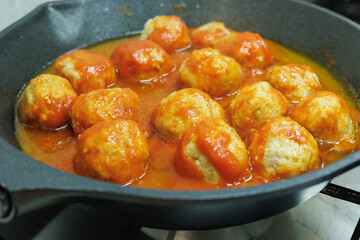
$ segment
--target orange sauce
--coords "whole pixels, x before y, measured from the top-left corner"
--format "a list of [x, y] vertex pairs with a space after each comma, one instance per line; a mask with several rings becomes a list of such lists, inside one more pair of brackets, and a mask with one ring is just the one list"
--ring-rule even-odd
[[[137, 84], [118, 81], [111, 87], [127, 87], [132, 89], [140, 96], [140, 110], [141, 114], [139, 123], [147, 138], [150, 151], [150, 162], [146, 174], [139, 180], [131, 184], [131, 186], [139, 187], [165, 189], [211, 189], [235, 187], [254, 185], [267, 182], [269, 181], [252, 170], [252, 178], [230, 184], [223, 182], [216, 184], [209, 184], [199, 180], [182, 177], [176, 174], [173, 162], [173, 157], [178, 143], [174, 140], [165, 139], [157, 134], [153, 129], [150, 122], [151, 115], [156, 105], [165, 97], [179, 88], [178, 83], [178, 71], [182, 62], [189, 54], [188, 50], [184, 52], [170, 54], [173, 61], [176, 66], [175, 70], [154, 84]], [[28, 127], [16, 120], [17, 137], [21, 147], [25, 153], [40, 161], [51, 166], [75, 175], [73, 164], [76, 151], [76, 146], [77, 140], [72, 131], [71, 126], [67, 126], [61, 129], [51, 131]], [[310, 58], [291, 49], [269, 40], [266, 40], [274, 57], [275, 64], [282, 64], [295, 63], [308, 65], [313, 68], [316, 72], [324, 89], [335, 92], [345, 99], [350, 109], [350, 114], [354, 122], [360, 123], [360, 113], [355, 110], [356, 104], [353, 96], [350, 92], [348, 88], [341, 84], [326, 68]], [[119, 44], [125, 41], [139, 38], [136, 36], [130, 38], [114, 40], [90, 47], [87, 49], [93, 52], [100, 53], [110, 58], [113, 51]], [[243, 76], [243, 81], [242, 86], [262, 80], [264, 76], [264, 72], [257, 70], [245, 70]], [[322, 152], [321, 156], [324, 166], [344, 157], [345, 154]], [[217, 100], [225, 109], [230, 103], [235, 94]], [[44, 71], [48, 73], [55, 73], [54, 67], [50, 66]], [[228, 166], [223, 166], [224, 170]]]

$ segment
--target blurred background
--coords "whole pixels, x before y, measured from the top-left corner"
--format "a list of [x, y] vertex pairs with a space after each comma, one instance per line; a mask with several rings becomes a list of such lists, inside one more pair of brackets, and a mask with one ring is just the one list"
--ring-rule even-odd
[[49, 0], [0, 0], [0, 31], [1, 31], [6, 27], [31, 11], [39, 5], [46, 2], [49, 2]]

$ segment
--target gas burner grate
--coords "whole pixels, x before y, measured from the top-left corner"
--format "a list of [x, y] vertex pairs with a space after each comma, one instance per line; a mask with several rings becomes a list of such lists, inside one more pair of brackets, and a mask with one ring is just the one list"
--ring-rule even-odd
[[[360, 205], [360, 192], [350, 189], [340, 186], [330, 183], [320, 192], [322, 193], [330, 196], [336, 198], [350, 202]], [[360, 217], [359, 220], [352, 235], [351, 240], [359, 240], [360, 238]]]
[[336, 198], [355, 203], [360, 205], [360, 192], [353, 190], [340, 186], [330, 183], [320, 192], [322, 193], [330, 196]]
[[360, 217], [359, 220], [356, 226], [353, 234], [351, 238], [351, 240], [359, 240], [360, 238]]

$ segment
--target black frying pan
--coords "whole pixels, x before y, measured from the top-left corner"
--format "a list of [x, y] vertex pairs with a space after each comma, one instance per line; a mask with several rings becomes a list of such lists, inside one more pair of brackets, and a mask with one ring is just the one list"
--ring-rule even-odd
[[[279, 0], [275, 1], [234, 0], [210, 1], [203, 0], [159, 1], [125, 1], [115, 0], [103, 1], [82, 1], [68, 1], [45, 4], [0, 33], [0, 145], [0, 222], [8, 222], [18, 215], [59, 204], [81, 203], [120, 222], [150, 227], [173, 229], [202, 229], [217, 228], [245, 223], [270, 216], [291, 208], [312, 197], [327, 185], [332, 178], [360, 164], [360, 152], [355, 153], [325, 168], [294, 178], [259, 186], [233, 189], [205, 191], [169, 191], [133, 188], [102, 182], [65, 173], [47, 166], [27, 156], [20, 151], [14, 133], [14, 112], [17, 95], [24, 85], [44, 67], [65, 52], [107, 39], [128, 35], [142, 29], [147, 19], [162, 14], [177, 14], [191, 27], [215, 20], [222, 21], [229, 27], [240, 31], [249, 30], [304, 51], [326, 64], [331, 60], [337, 62], [332, 68], [353, 88], [355, 93], [360, 93], [360, 26], [338, 15], [304, 2]], [[184, 3], [186, 8], [177, 7], [179, 3]]]

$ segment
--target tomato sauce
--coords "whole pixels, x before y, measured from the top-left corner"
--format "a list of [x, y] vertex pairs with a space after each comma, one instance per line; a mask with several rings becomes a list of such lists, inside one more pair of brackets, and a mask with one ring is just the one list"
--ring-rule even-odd
[[[140, 126], [147, 138], [150, 152], [150, 162], [145, 175], [139, 180], [131, 184], [131, 186], [157, 189], [179, 189], [183, 190], [196, 189], [212, 189], [249, 186], [269, 182], [269, 180], [256, 173], [256, 171], [251, 172], [252, 176], [245, 181], [241, 181], [230, 184], [221, 181], [217, 184], [210, 184], [199, 180], [182, 177], [176, 174], [173, 162], [173, 157], [178, 141], [165, 139], [154, 131], [150, 121], [152, 112], [157, 104], [164, 98], [174, 91], [179, 89], [178, 80], [178, 71], [182, 63], [190, 53], [188, 49], [184, 52], [172, 53], [170, 55], [176, 67], [171, 73], [156, 82], [151, 84], [141, 83], [130, 83], [119, 80], [112, 87], [132, 88], [140, 97]], [[76, 149], [77, 139], [74, 135], [70, 125], [56, 130], [44, 130], [34, 127], [29, 127], [16, 120], [16, 132], [19, 143], [23, 151], [35, 159], [43, 162], [48, 165], [75, 175], [73, 166]], [[324, 89], [335, 92], [345, 99], [350, 109], [350, 115], [354, 122], [359, 123], [360, 119], [360, 114], [356, 109], [356, 104], [353, 94], [329, 71], [323, 66], [306, 56], [272, 41], [266, 40], [276, 64], [284, 64], [295, 63], [308, 65], [315, 70]], [[130, 38], [114, 40], [88, 48], [91, 52], [100, 53], [110, 58], [114, 49], [122, 42], [139, 38], [135, 36]], [[260, 70], [244, 69], [242, 86], [265, 79], [264, 72]], [[344, 157], [345, 153], [322, 151], [320, 155], [324, 166]], [[236, 93], [221, 99], [215, 99], [226, 109]], [[48, 73], [55, 73], [54, 67], [50, 66], [44, 71]], [[224, 170], [228, 166], [222, 166]]]

